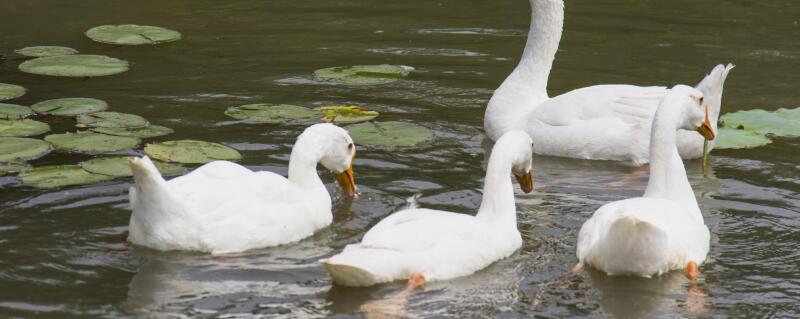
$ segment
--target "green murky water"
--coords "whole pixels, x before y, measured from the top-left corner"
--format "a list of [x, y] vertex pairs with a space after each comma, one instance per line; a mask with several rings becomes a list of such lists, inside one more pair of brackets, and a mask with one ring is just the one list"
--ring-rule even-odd
[[[112, 111], [138, 114], [157, 124], [176, 129], [173, 135], [153, 139], [199, 139], [223, 143], [239, 150], [247, 167], [285, 173], [289, 150], [301, 126], [232, 124], [222, 111], [231, 106], [261, 102], [316, 106], [331, 104], [361, 104], [380, 111], [383, 120], [410, 120], [434, 129], [436, 142], [412, 152], [361, 149], [355, 167], [362, 198], [351, 202], [335, 196], [335, 225], [300, 243], [220, 258], [188, 253], [163, 253], [126, 245], [128, 179], [48, 191], [23, 188], [15, 176], [0, 177], [0, 317], [41, 318], [125, 317], [360, 317], [359, 306], [398, 291], [400, 283], [359, 290], [332, 286], [318, 260], [359, 239], [366, 229], [405, 203], [407, 197], [421, 192], [421, 206], [474, 213], [480, 201], [484, 162], [483, 109], [491, 92], [514, 67], [523, 47], [530, 11], [525, 0], [463, 1], [213, 1], [209, 0], [129, 1], [3, 0], [0, 4], [0, 53], [10, 58], [14, 49], [36, 45], [64, 45], [88, 54], [101, 54], [131, 61], [131, 71], [114, 76], [89, 79], [52, 78], [19, 73], [16, 59], [0, 62], [0, 82], [21, 84], [30, 92], [13, 102], [28, 105], [51, 98], [90, 97], [107, 100]], [[677, 272], [656, 279], [612, 278], [592, 272], [580, 277], [570, 276], [577, 230], [599, 204], [640, 194], [648, 178], [638, 170], [621, 164], [535, 157], [537, 192], [517, 196], [519, 225], [526, 243], [519, 252], [470, 277], [432, 284], [408, 299], [408, 317], [703, 317], [795, 317], [800, 315], [800, 252], [799, 139], [781, 138], [769, 146], [747, 151], [714, 151], [709, 178], [702, 177], [699, 160], [686, 163], [712, 236], [711, 252], [695, 289]], [[737, 63], [726, 85], [722, 112], [758, 107], [768, 109], [800, 106], [795, 72], [800, 66], [800, 6], [790, 1], [662, 1], [600, 0], [568, 2], [564, 38], [551, 77], [550, 94], [599, 83], [694, 84], [717, 63]], [[376, 87], [349, 88], [312, 82], [313, 70], [331, 66], [382, 63], [410, 65], [418, 70], [403, 80]], [[83, 36], [84, 31], [99, 24], [152, 24], [181, 31], [182, 41], [154, 46], [120, 47], [95, 43]], [[33, 165], [74, 164], [89, 156], [56, 154], [34, 161]], [[70, 118], [50, 120], [54, 133], [73, 129]], [[333, 178], [324, 176], [333, 191]]]

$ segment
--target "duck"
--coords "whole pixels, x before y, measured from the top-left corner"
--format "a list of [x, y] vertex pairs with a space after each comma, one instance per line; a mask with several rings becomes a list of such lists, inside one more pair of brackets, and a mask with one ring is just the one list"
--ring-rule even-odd
[[[485, 132], [490, 139], [495, 140], [508, 130], [524, 130], [533, 138], [535, 154], [593, 160], [606, 160], [630, 162], [638, 166], [649, 163], [648, 150], [650, 125], [660, 101], [669, 90], [663, 86], [599, 85], [576, 89], [554, 97], [549, 96], [547, 90], [548, 79], [562, 34], [564, 19], [564, 0], [529, 0], [532, 10], [530, 28], [522, 57], [517, 66], [495, 91], [488, 102], [484, 118]], [[719, 64], [695, 87], [703, 92], [709, 106], [709, 113], [712, 125], [715, 130], [720, 111], [724, 83], [733, 65]], [[693, 132], [681, 130], [677, 142], [679, 151], [684, 160], [703, 157], [704, 139]], [[708, 150], [713, 149], [714, 143], [709, 141]]]
[[485, 176], [482, 201], [476, 215], [421, 208], [406, 209], [393, 213], [379, 222], [365, 233], [360, 243], [347, 245], [340, 254], [320, 260], [336, 285], [360, 287], [408, 279], [407, 289], [412, 290], [428, 281], [445, 280], [472, 274], [496, 261], [509, 256], [520, 248], [522, 239], [517, 227], [514, 189], [508, 173], [515, 175], [523, 191], [527, 194], [533, 190], [532, 159], [532, 143], [530, 137], [522, 131], [509, 131], [493, 145]]
[[705, 260], [710, 247], [710, 234], [688, 179], [678, 148], [679, 130], [694, 130], [707, 140], [713, 140], [716, 134], [709, 116], [708, 106], [701, 91], [684, 85], [676, 85], [662, 100], [651, 124], [649, 180], [642, 197], [632, 198], [608, 203], [600, 207], [582, 226], [578, 235], [576, 254], [579, 262], [573, 267], [573, 272], [580, 272], [586, 264], [609, 275], [626, 275], [649, 277], [684, 268], [684, 273], [690, 280], [696, 280], [699, 272], [698, 266]]
[[241, 165], [228, 161], [212, 161], [187, 174], [166, 181], [148, 157], [134, 158], [130, 162], [135, 184], [129, 191], [130, 203], [133, 211], [130, 219], [128, 241], [133, 244], [163, 251], [180, 250], [219, 254], [235, 253], [257, 248], [270, 247], [300, 241], [332, 223], [331, 197], [317, 173], [318, 163], [336, 174], [336, 179], [346, 194], [353, 197], [357, 194], [352, 167], [355, 156], [355, 146], [347, 131], [333, 124], [323, 123], [307, 127], [297, 138], [290, 157], [287, 177], [267, 171], [253, 171]]

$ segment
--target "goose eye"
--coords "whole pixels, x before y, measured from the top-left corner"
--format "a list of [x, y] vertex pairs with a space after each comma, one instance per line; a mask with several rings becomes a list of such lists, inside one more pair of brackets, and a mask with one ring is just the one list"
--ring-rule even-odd
[[699, 103], [702, 105], [704, 101], [704, 97], [700, 97], [699, 99]]
[[348, 148], [349, 151], [351, 151], [355, 148], [354, 147], [353, 143], [349, 143], [347, 148]]

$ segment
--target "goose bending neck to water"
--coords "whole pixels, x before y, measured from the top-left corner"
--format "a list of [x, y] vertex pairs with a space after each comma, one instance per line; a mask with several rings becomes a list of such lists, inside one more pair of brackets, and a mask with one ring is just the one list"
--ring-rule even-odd
[[[522, 130], [531, 135], [534, 143], [534, 152], [539, 154], [587, 159], [631, 161], [638, 165], [649, 163], [648, 150], [650, 126], [658, 104], [668, 90], [664, 87], [642, 87], [630, 85], [600, 85], [577, 89], [555, 97], [549, 97], [547, 90], [548, 79], [561, 37], [564, 20], [564, 0], [530, 0], [532, 11], [531, 23], [526, 45], [518, 65], [494, 93], [487, 105], [484, 121], [485, 132], [493, 141], [509, 130]], [[705, 94], [709, 109], [709, 114], [714, 130], [719, 116], [724, 82], [733, 65], [717, 65], [696, 87]], [[690, 131], [680, 131], [677, 142], [681, 157], [686, 159], [702, 157], [703, 139]]]
[[344, 129], [331, 124], [317, 124], [308, 128], [298, 137], [291, 154], [288, 179], [280, 175], [266, 171], [254, 172], [245, 167], [229, 161], [217, 161], [206, 164], [186, 175], [166, 181], [147, 157], [133, 159], [130, 164], [134, 173], [135, 186], [130, 189], [130, 201], [133, 211], [130, 221], [128, 239], [131, 243], [160, 250], [181, 250], [198, 251], [216, 254], [239, 252], [250, 249], [274, 246], [294, 242], [309, 236], [332, 222], [331, 197], [315, 170], [319, 163], [337, 174], [337, 179], [347, 194], [354, 195], [356, 191], [351, 167], [355, 152], [353, 141]]

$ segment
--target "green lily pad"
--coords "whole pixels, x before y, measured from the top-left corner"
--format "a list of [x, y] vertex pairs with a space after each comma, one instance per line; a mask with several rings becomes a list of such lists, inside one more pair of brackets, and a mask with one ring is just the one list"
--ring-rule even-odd
[[112, 128], [140, 128], [148, 125], [148, 121], [142, 117], [134, 114], [130, 114], [114, 112], [97, 112], [95, 113], [85, 114], [77, 116], [77, 121], [80, 126]]
[[53, 134], [45, 137], [45, 141], [50, 142], [57, 150], [71, 152], [94, 154], [124, 150], [135, 147], [142, 141], [135, 137], [129, 137], [115, 136], [85, 131], [80, 131], [75, 133]]
[[772, 141], [763, 134], [743, 129], [736, 129], [725, 127], [718, 128], [717, 138], [715, 140], [715, 144], [714, 149], [739, 149], [752, 148], [770, 144]]
[[25, 171], [30, 169], [30, 165], [26, 163], [22, 162], [0, 162], [0, 176], [6, 175], [10, 173], [17, 173]]
[[[127, 177], [133, 175], [129, 161], [135, 157], [108, 157], [106, 158], [98, 158], [78, 163], [82, 168], [92, 173], [118, 177]], [[180, 164], [160, 162], [161, 161], [153, 161], [153, 162], [162, 175], [173, 175], [185, 172], [186, 168]]]
[[323, 120], [330, 122], [341, 124], [348, 123], [354, 123], [368, 121], [376, 118], [379, 114], [377, 111], [365, 110], [358, 106], [346, 105], [334, 105], [332, 106], [327, 106], [319, 107], [315, 109], [324, 113]]
[[22, 119], [27, 117], [33, 114], [33, 112], [30, 107], [20, 105], [12, 104], [0, 103], [0, 119], [8, 119], [13, 120]]
[[19, 175], [24, 185], [39, 188], [46, 189], [76, 185], [89, 184], [109, 180], [115, 178], [111, 176], [91, 173], [76, 165], [56, 165], [50, 166], [37, 167], [24, 172]]
[[318, 120], [324, 116], [322, 112], [300, 106], [284, 104], [277, 104], [262, 103], [258, 104], [251, 104], [228, 108], [224, 113], [228, 116], [237, 119], [251, 121], [255, 123], [268, 123], [273, 124], [296, 121], [305, 121]]
[[740, 111], [723, 115], [720, 118], [726, 128], [741, 129], [751, 131], [763, 134], [771, 134], [779, 136], [800, 136], [800, 109], [782, 109], [771, 112], [759, 109]]
[[79, 53], [77, 50], [68, 47], [58, 46], [33, 46], [31, 47], [26, 47], [21, 49], [15, 50], [16, 53], [24, 56], [31, 57], [43, 57], [54, 56], [71, 55]]
[[33, 105], [30, 107], [36, 112], [42, 114], [60, 116], [66, 116], [70, 117], [74, 116], [102, 111], [108, 108], [107, 103], [99, 99], [87, 98], [60, 98], [40, 102]]
[[397, 147], [411, 147], [433, 139], [433, 133], [429, 128], [407, 122], [390, 121], [386, 122], [369, 122], [351, 125], [346, 128], [357, 145], [372, 145], [383, 146], [392, 148]]
[[148, 125], [148, 126], [137, 128], [106, 127], [102, 127], [92, 128], [92, 131], [104, 134], [120, 136], [129, 136], [141, 138], [148, 138], [162, 136], [170, 134], [174, 132], [174, 130], [170, 128], [162, 126], [154, 125]]
[[241, 156], [238, 151], [227, 146], [215, 143], [192, 140], [178, 140], [176, 141], [169, 141], [147, 145], [144, 150], [147, 155], [155, 159], [167, 162], [172, 162], [192, 164], [202, 164], [217, 160], [239, 160]]
[[0, 137], [0, 162], [23, 161], [31, 160], [39, 158], [50, 152], [52, 148], [51, 144], [41, 140], [29, 138], [11, 137]]
[[98, 55], [70, 55], [43, 57], [29, 60], [24, 62], [19, 65], [19, 70], [23, 72], [40, 75], [72, 77], [87, 77], [106, 76], [121, 73], [128, 70], [128, 62], [119, 59]]
[[21, 86], [12, 84], [0, 83], [0, 101], [11, 99], [22, 96], [26, 93], [26, 89]]
[[155, 44], [180, 40], [182, 35], [176, 31], [160, 27], [130, 24], [122, 25], [103, 25], [92, 28], [85, 32], [85, 35], [94, 41], [104, 43], [122, 45], [136, 45]]
[[31, 136], [42, 134], [48, 132], [50, 129], [49, 124], [29, 119], [24, 119], [22, 120], [0, 120], [0, 136], [8, 137]]
[[318, 70], [314, 72], [315, 77], [320, 80], [333, 82], [348, 85], [369, 85], [391, 83], [407, 76], [413, 68], [406, 66], [381, 64], [383, 65], [367, 65], [345, 66], [327, 68]]

